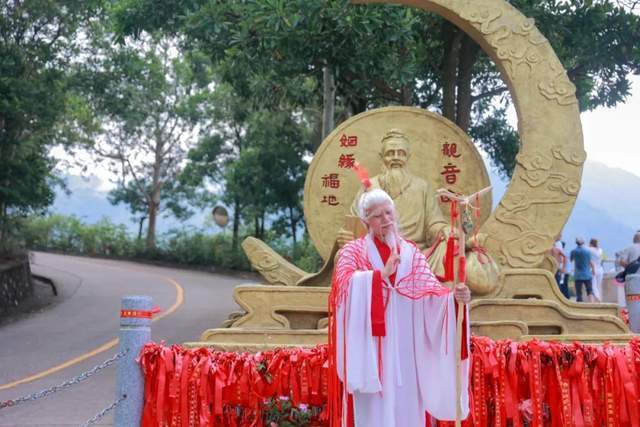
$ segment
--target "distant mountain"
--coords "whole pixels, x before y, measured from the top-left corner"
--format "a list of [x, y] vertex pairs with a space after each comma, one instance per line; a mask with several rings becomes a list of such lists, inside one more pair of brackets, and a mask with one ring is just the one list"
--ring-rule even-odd
[[[640, 229], [640, 181], [640, 177], [621, 169], [609, 167], [601, 163], [589, 161], [585, 163], [582, 182], [582, 187], [575, 206], [565, 226], [562, 239], [566, 242], [569, 250], [575, 247], [575, 238], [579, 236], [588, 241], [591, 238], [597, 238], [602, 248], [610, 259], [614, 257], [614, 253], [631, 244], [631, 240], [635, 231]], [[493, 198], [495, 207], [502, 197], [508, 183], [492, 172], [490, 178], [494, 189]]]
[[[108, 217], [113, 223], [124, 224], [131, 233], [138, 233], [138, 219], [131, 214], [126, 205], [112, 205], [107, 198], [109, 191], [103, 190], [106, 186], [99, 177], [92, 175], [85, 177], [74, 175], [66, 175], [64, 179], [68, 187], [69, 195], [61, 190], [57, 191], [54, 203], [50, 209], [52, 213], [77, 216], [84, 222], [90, 224], [97, 222], [104, 217]], [[198, 211], [193, 217], [186, 221], [179, 221], [171, 216], [166, 217], [162, 215], [158, 218], [157, 227], [158, 233], [163, 233], [174, 228], [188, 227], [205, 228], [209, 229], [214, 227], [208, 219], [209, 212]]]
[[124, 224], [133, 231], [136, 227], [132, 220], [132, 216], [124, 205], [115, 206], [110, 203], [107, 198], [107, 192], [100, 190], [105, 186], [99, 177], [92, 175], [85, 177], [74, 175], [67, 175], [63, 177], [66, 183], [68, 194], [61, 190], [57, 191], [54, 203], [50, 210], [53, 213], [67, 215], [74, 215], [80, 218], [84, 223], [94, 223], [107, 216], [112, 222], [117, 223]]

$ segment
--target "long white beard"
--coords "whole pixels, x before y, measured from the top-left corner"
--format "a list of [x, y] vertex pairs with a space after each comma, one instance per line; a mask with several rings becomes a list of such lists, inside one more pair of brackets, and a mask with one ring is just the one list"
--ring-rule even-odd
[[381, 188], [385, 191], [394, 199], [402, 193], [405, 184], [408, 178], [408, 174], [404, 168], [384, 168], [382, 173], [379, 176], [379, 180]]
[[[400, 239], [400, 235], [398, 231], [398, 227], [396, 222], [394, 222], [387, 232], [386, 232], [382, 240], [394, 251]], [[371, 229], [370, 233], [373, 237], [374, 235]]]

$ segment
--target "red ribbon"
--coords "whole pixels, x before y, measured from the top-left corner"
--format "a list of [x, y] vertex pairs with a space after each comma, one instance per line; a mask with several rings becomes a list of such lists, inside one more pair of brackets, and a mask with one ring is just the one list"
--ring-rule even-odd
[[[530, 417], [530, 425], [559, 426], [619, 426], [640, 427], [640, 412], [639, 397], [640, 339], [634, 339], [626, 346], [566, 344], [535, 341], [527, 342], [493, 341], [485, 337], [472, 337], [471, 368], [471, 415], [465, 424], [481, 427], [511, 425], [521, 427], [525, 416]], [[330, 401], [329, 372], [329, 348], [325, 345], [302, 350], [287, 348], [256, 354], [219, 352], [204, 348], [194, 349], [150, 343], [143, 348], [138, 360], [145, 378], [145, 390], [142, 426], [169, 425], [173, 426], [218, 425], [245, 427], [262, 425], [266, 402], [285, 396], [293, 405], [310, 404], [316, 408], [311, 425], [328, 426], [334, 414], [326, 405]]]
[[157, 306], [150, 310], [142, 310], [122, 309], [120, 312], [120, 318], [147, 318], [149, 319], [153, 317], [153, 315], [161, 311], [161, 309]]

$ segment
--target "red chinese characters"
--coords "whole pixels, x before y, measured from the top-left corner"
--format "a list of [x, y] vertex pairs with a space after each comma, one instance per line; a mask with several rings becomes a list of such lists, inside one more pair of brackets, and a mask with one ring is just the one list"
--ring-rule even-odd
[[442, 152], [443, 156], [451, 158], [451, 157], [455, 158], [459, 158], [461, 155], [458, 151], [457, 143], [450, 143], [446, 142], [442, 144]]
[[335, 206], [339, 205], [339, 201], [337, 200], [336, 196], [332, 195], [326, 195], [322, 197], [321, 203], [325, 203], [329, 205], [330, 206]]
[[441, 175], [443, 175], [447, 184], [455, 184], [457, 181], [457, 176], [461, 171], [458, 167], [450, 162], [444, 166]]
[[340, 147], [354, 147], [358, 145], [358, 137], [354, 135], [348, 136], [345, 134], [343, 134], [340, 139]]
[[354, 154], [341, 154], [338, 160], [338, 167], [348, 169], [353, 168], [355, 161]]
[[330, 173], [323, 176], [322, 177], [322, 187], [335, 189], [340, 188], [340, 182], [339, 175], [336, 173]]

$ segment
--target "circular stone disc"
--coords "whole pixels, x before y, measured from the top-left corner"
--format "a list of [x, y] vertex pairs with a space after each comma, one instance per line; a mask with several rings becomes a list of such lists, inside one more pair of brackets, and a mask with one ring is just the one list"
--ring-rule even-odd
[[[410, 140], [410, 156], [408, 167], [410, 173], [426, 180], [434, 191], [442, 187], [466, 195], [471, 194], [491, 184], [482, 158], [465, 133], [453, 123], [441, 116], [418, 108], [404, 107], [389, 107], [368, 111], [353, 117], [341, 124], [323, 141], [313, 158], [306, 176], [304, 196], [304, 212], [309, 233], [320, 255], [326, 260], [330, 253], [339, 229], [344, 227], [346, 215], [350, 215], [350, 207], [361, 185], [355, 173], [349, 167], [354, 160], [363, 165], [372, 178], [380, 173], [382, 164], [380, 155], [382, 137], [391, 129], [400, 129]], [[481, 198], [481, 211], [480, 224], [487, 219], [491, 211], [491, 192]], [[440, 200], [443, 216], [449, 218], [449, 204]]]

